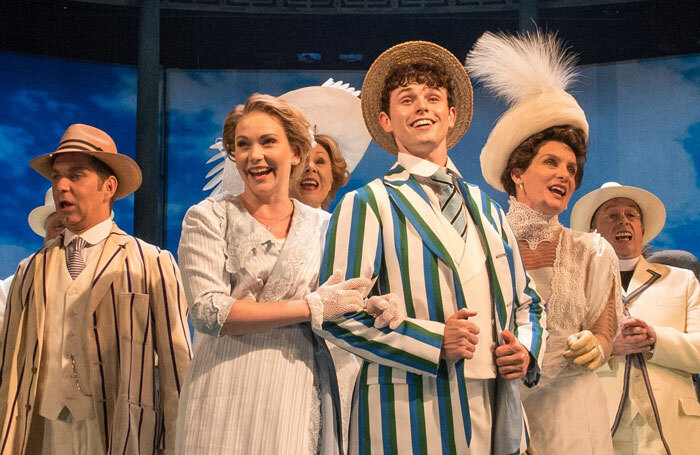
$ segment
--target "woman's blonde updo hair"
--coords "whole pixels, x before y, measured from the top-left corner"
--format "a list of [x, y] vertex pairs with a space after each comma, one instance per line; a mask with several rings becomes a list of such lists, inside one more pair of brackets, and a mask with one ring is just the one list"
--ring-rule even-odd
[[246, 115], [255, 112], [260, 112], [269, 115], [277, 120], [284, 130], [292, 151], [300, 157], [300, 162], [304, 161], [311, 147], [312, 138], [310, 132], [310, 125], [298, 109], [282, 100], [269, 95], [256, 93], [251, 95], [246, 101], [244, 105], [238, 105], [229, 113], [224, 121], [222, 139], [228, 158], [235, 161], [235, 140], [237, 123]]

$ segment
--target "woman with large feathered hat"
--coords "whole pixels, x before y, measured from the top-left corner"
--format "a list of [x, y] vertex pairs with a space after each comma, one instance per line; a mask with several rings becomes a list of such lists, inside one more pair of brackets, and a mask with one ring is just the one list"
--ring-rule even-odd
[[477, 42], [467, 58], [466, 66], [470, 74], [511, 105], [491, 131], [480, 157], [483, 177], [493, 187], [510, 195], [510, 207], [507, 218], [518, 240], [525, 267], [535, 282], [537, 291], [547, 303], [548, 339], [540, 383], [532, 389], [521, 387], [522, 398], [530, 426], [532, 446], [541, 454], [613, 454], [605, 395], [593, 371], [610, 356], [612, 340], [616, 334], [621, 307], [618, 263], [613, 248], [598, 234], [577, 232], [563, 227], [556, 217], [565, 210], [574, 190], [580, 186], [587, 152], [588, 124], [583, 110], [566, 90], [574, 77], [574, 63], [555, 36], [538, 32], [514, 36], [487, 32]]

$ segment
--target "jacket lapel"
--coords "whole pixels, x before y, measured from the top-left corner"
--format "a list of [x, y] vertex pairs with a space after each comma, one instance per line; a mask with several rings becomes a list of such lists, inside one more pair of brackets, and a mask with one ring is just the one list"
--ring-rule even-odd
[[498, 316], [498, 333], [510, 327], [510, 304], [513, 299], [513, 289], [515, 289], [513, 256], [511, 247], [507, 245], [492, 223], [487, 214], [491, 207], [488, 197], [477, 188], [472, 194], [472, 187], [459, 180], [460, 189], [466, 197], [465, 201], [469, 212], [476, 225], [484, 245], [491, 284], [495, 312]]
[[[636, 266], [631, 280], [626, 290], [622, 289], [622, 295], [623, 299], [634, 293], [648, 282], [657, 274], [661, 275], [662, 278], [666, 273], [666, 269], [657, 266], [648, 262], [641, 256], [640, 259]], [[626, 304], [631, 306], [637, 298], [633, 295], [631, 301]]]
[[[117, 227], [117, 225], [113, 223], [112, 230], [106, 240], [98, 262], [94, 277], [92, 282], [88, 307], [88, 315], [93, 313], [112, 283], [118, 278], [126, 253], [126, 245], [132, 238]], [[137, 264], [131, 264], [131, 266], [137, 266]]]
[[384, 181], [389, 197], [393, 203], [415, 229], [425, 245], [434, 255], [447, 264], [456, 272], [455, 262], [445, 246], [446, 239], [441, 239], [430, 226], [438, 226], [439, 222], [426, 194], [419, 183], [407, 172], [399, 164], [394, 169], [384, 176]]

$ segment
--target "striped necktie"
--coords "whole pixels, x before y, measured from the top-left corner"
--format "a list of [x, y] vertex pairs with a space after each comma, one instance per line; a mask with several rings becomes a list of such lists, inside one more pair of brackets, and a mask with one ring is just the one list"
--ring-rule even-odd
[[439, 189], [440, 201], [440, 207], [443, 214], [449, 221], [462, 238], [466, 240], [467, 234], [467, 221], [464, 207], [464, 203], [461, 195], [455, 184], [455, 179], [451, 174], [439, 170], [434, 174], [430, 178]]
[[87, 246], [87, 242], [81, 237], [78, 236], [73, 239], [69, 245], [69, 252], [67, 262], [67, 267], [70, 275], [74, 280], [82, 271], [85, 267], [85, 260], [82, 254], [82, 250]]

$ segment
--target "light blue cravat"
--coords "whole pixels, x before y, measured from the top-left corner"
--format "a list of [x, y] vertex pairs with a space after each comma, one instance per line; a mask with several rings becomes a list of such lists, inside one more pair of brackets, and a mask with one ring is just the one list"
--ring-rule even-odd
[[455, 179], [450, 173], [439, 170], [429, 178], [439, 188], [440, 204], [441, 212], [449, 221], [462, 238], [466, 240], [467, 234], [467, 222], [463, 199], [456, 185]]

